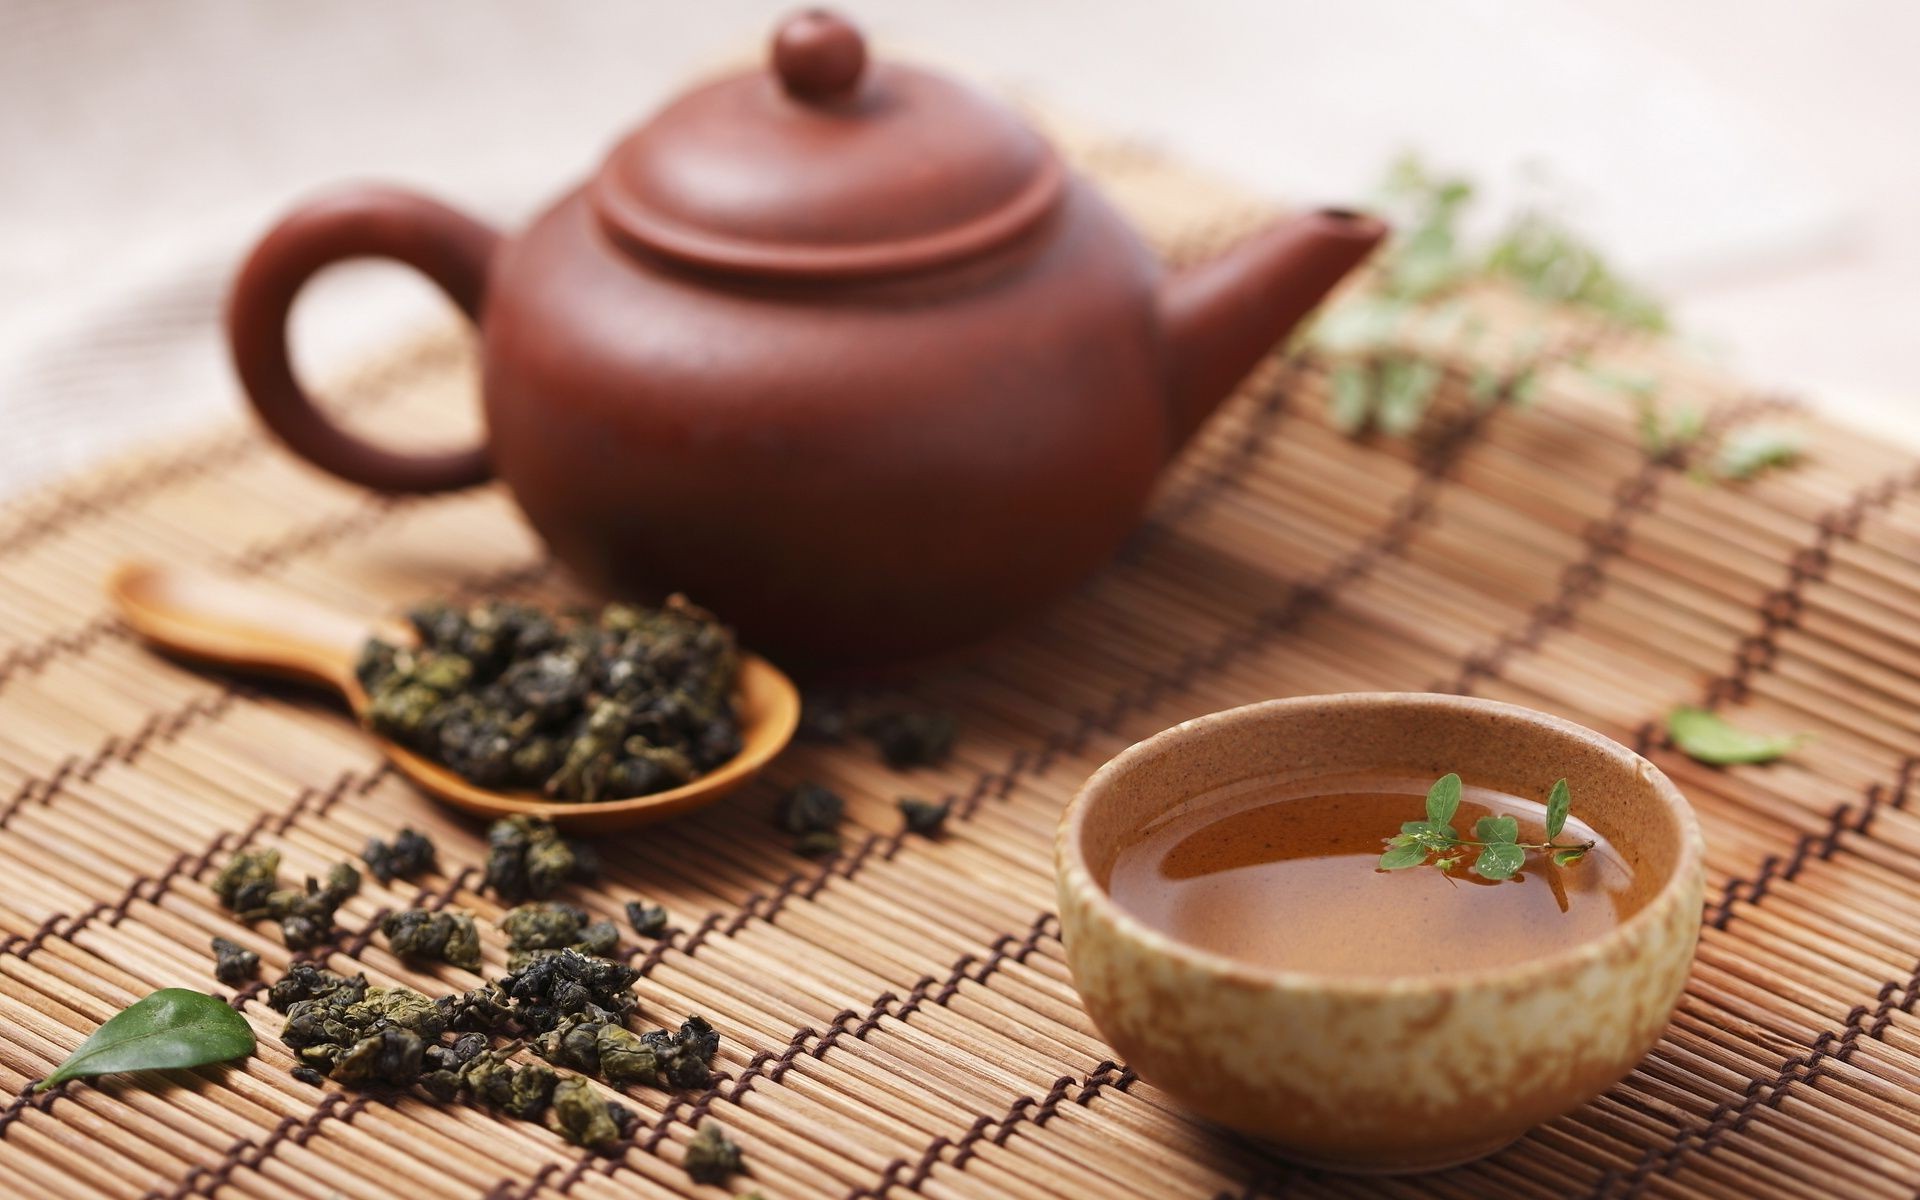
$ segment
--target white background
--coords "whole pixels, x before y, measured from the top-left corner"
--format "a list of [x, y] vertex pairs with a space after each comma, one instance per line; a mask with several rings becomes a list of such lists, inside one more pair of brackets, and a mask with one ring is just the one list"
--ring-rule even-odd
[[[1285, 200], [1340, 201], [1364, 194], [1390, 157], [1406, 148], [1486, 181], [1500, 203], [1529, 175], [1546, 177], [1570, 217], [1675, 300], [1685, 330], [1724, 348], [1735, 367], [1756, 381], [1798, 391], [1851, 420], [1920, 437], [1911, 372], [1920, 284], [1920, 3], [1879, 0], [849, 0], [880, 46], [943, 61], [1097, 126], [1134, 133]], [[307, 190], [344, 177], [410, 182], [510, 224], [589, 169], [613, 137], [697, 70], [757, 50], [781, 4], [762, 0], [300, 0], [0, 0], [0, 493], [126, 442], [235, 409], [215, 321], [221, 292], [238, 256], [275, 214]], [[405, 326], [427, 293], [391, 269], [323, 281], [300, 314], [303, 357], [318, 369]]]

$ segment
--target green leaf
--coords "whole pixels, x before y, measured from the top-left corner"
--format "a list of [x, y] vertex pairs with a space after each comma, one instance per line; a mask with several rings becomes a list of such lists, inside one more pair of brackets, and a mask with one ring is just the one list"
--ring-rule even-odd
[[1392, 847], [1382, 854], [1379, 864], [1380, 869], [1391, 871], [1420, 865], [1425, 862], [1430, 852], [1427, 846], [1411, 843]]
[[1525, 851], [1521, 847], [1509, 843], [1485, 846], [1472, 867], [1476, 873], [1489, 880], [1502, 880], [1511, 878], [1525, 862]]
[[1383, 432], [1391, 436], [1404, 436], [1419, 427], [1442, 377], [1440, 366], [1429, 360], [1407, 356], [1389, 358], [1380, 365], [1380, 388], [1375, 415]]
[[1801, 438], [1789, 432], [1765, 427], [1753, 427], [1730, 434], [1715, 457], [1714, 470], [1720, 477], [1732, 480], [1747, 480], [1768, 467], [1789, 465], [1798, 458], [1802, 450]]
[[1430, 823], [1436, 826], [1447, 826], [1456, 814], [1461, 801], [1462, 783], [1457, 773], [1450, 773], [1438, 779], [1431, 787], [1426, 798], [1426, 812]]
[[1515, 817], [1503, 815], [1479, 818], [1474, 827], [1474, 833], [1477, 840], [1497, 845], [1514, 844], [1518, 837], [1518, 824]]
[[1367, 369], [1363, 364], [1352, 362], [1340, 362], [1331, 369], [1330, 381], [1329, 420], [1340, 433], [1350, 436], [1357, 434], [1365, 428], [1371, 415], [1372, 391]]
[[1587, 851], [1583, 848], [1576, 847], [1553, 851], [1552, 860], [1557, 866], [1569, 866], [1583, 858]]
[[190, 1067], [245, 1057], [253, 1052], [256, 1040], [246, 1020], [225, 1002], [193, 990], [169, 988], [154, 992], [106, 1021], [39, 1087], [43, 1089], [71, 1079], [128, 1071]]
[[1549, 841], [1557, 837], [1563, 829], [1570, 813], [1571, 802], [1569, 784], [1563, 777], [1552, 786], [1547, 807], [1546, 836]]
[[1783, 757], [1804, 741], [1807, 734], [1781, 735], [1756, 733], [1736, 728], [1711, 710], [1682, 706], [1674, 710], [1668, 718], [1668, 733], [1677, 747], [1695, 760], [1713, 765], [1754, 764], [1770, 762]]

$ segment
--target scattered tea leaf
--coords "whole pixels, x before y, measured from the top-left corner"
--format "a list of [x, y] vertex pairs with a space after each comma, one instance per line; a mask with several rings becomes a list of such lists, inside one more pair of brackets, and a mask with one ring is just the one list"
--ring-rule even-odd
[[631, 926], [637, 935], [656, 940], [665, 935], [669, 920], [669, 915], [663, 906], [630, 899], [625, 905], [625, 913]]
[[260, 959], [258, 954], [224, 937], [213, 936], [211, 944], [215, 957], [214, 975], [219, 981], [231, 987], [239, 988], [259, 976]]
[[709, 1118], [703, 1122], [686, 1149], [685, 1168], [694, 1181], [702, 1183], [720, 1183], [741, 1169], [741, 1149]]
[[89, 1078], [111, 1073], [199, 1066], [245, 1057], [255, 1050], [255, 1038], [246, 1020], [225, 1002], [192, 990], [168, 987], [157, 991], [129, 1006], [100, 1026], [37, 1090], [42, 1090], [73, 1078]]
[[1714, 711], [1693, 707], [1683, 707], [1673, 710], [1668, 719], [1668, 733], [1676, 747], [1697, 761], [1713, 765], [1762, 764], [1781, 758], [1799, 746], [1807, 738], [1805, 734], [1776, 735], [1751, 732], [1735, 727]]
[[1740, 481], [1748, 480], [1769, 467], [1788, 465], [1797, 460], [1802, 451], [1802, 439], [1790, 432], [1768, 427], [1753, 427], [1737, 431], [1729, 435], [1714, 459], [1713, 470], [1721, 478]]
[[1550, 840], [1558, 837], [1563, 830], [1570, 813], [1571, 800], [1569, 784], [1563, 777], [1554, 784], [1549, 796], [1545, 826], [1546, 837]]
[[928, 837], [936, 836], [942, 829], [951, 811], [952, 803], [951, 799], [933, 802], [911, 797], [900, 797], [895, 804], [902, 815], [905, 827], [910, 832]]

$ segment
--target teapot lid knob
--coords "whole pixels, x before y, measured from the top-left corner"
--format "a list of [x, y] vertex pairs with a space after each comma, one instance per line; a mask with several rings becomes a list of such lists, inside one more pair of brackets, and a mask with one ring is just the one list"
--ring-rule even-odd
[[828, 101], [848, 95], [858, 86], [867, 58], [865, 40], [857, 27], [837, 13], [818, 8], [804, 10], [785, 19], [777, 29], [772, 45], [771, 62], [786, 91], [799, 100], [813, 102]]

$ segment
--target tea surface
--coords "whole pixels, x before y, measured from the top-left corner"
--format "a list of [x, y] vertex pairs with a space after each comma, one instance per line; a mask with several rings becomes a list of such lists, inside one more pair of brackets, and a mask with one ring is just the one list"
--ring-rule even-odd
[[[1384, 839], [1398, 832], [1403, 822], [1423, 819], [1427, 780], [1344, 776], [1246, 784], [1196, 798], [1145, 830], [1115, 861], [1108, 885], [1114, 900], [1138, 919], [1184, 942], [1255, 965], [1354, 976], [1422, 976], [1520, 961], [1600, 936], [1637, 910], [1629, 867], [1607, 842], [1576, 818], [1569, 821], [1561, 840], [1596, 840], [1596, 848], [1575, 864], [1559, 868], [1535, 851], [1515, 878], [1497, 884], [1469, 872], [1472, 854], [1446, 874], [1431, 866], [1390, 872], [1377, 869]], [[1517, 817], [1522, 842], [1544, 842], [1544, 804], [1469, 785], [1453, 824], [1464, 832], [1488, 814]]]

